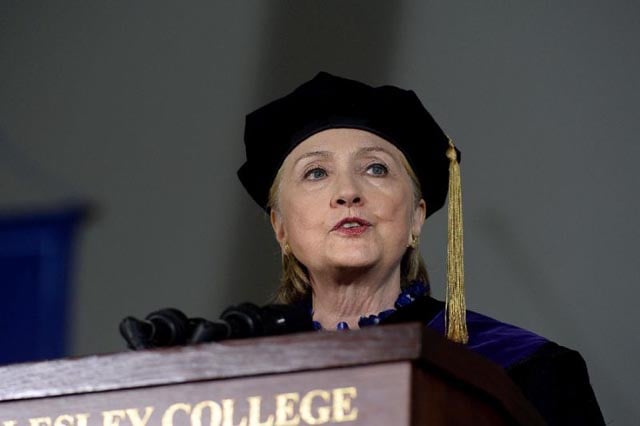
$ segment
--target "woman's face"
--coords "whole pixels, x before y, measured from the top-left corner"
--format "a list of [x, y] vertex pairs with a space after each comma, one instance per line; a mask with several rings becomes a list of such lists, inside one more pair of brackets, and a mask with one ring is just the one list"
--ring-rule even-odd
[[271, 221], [278, 241], [283, 249], [287, 243], [298, 260], [307, 267], [311, 275], [356, 268], [363, 269], [377, 268], [381, 271], [391, 271], [398, 267], [413, 234], [419, 236], [425, 217], [426, 207], [423, 200], [415, 201], [411, 179], [402, 162], [403, 155], [394, 145], [371, 133], [355, 129], [330, 129], [315, 134], [298, 145], [284, 160], [276, 205], [271, 214]]

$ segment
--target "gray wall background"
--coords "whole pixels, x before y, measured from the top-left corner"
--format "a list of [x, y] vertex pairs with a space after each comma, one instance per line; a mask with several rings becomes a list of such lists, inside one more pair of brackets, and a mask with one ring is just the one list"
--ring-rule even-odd
[[[116, 329], [120, 318], [171, 305], [195, 315], [214, 317], [228, 304], [249, 300], [265, 303], [277, 282], [279, 255], [267, 220], [243, 191], [234, 174], [243, 157], [243, 115], [324, 70], [376, 84], [390, 83], [414, 89], [462, 150], [468, 299], [471, 308], [532, 330], [581, 351], [589, 366], [592, 382], [607, 420], [616, 425], [639, 424], [638, 361], [637, 262], [639, 237], [637, 185], [640, 124], [640, 8], [637, 2], [371, 1], [124, 2], [4, 1], [0, 5], [0, 210], [44, 210], [76, 199], [92, 201], [96, 212], [83, 228], [75, 277], [73, 312], [74, 354], [124, 350]], [[421, 248], [429, 266], [436, 295], [441, 297], [446, 235], [445, 213], [428, 221]]]

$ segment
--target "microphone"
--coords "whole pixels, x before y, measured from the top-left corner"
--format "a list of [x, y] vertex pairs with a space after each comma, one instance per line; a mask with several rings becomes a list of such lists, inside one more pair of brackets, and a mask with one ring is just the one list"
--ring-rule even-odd
[[120, 333], [126, 341], [130, 349], [135, 350], [159, 347], [201, 343], [234, 339], [286, 334], [313, 330], [312, 320], [307, 310], [299, 306], [275, 304], [262, 307], [249, 303], [245, 303], [230, 307], [224, 310], [219, 320], [212, 321], [201, 318], [189, 318], [177, 309], [167, 308], [149, 314], [144, 322], [132, 317], [127, 317], [120, 322]]
[[232, 306], [228, 308], [221, 314], [220, 318], [229, 325], [230, 331], [228, 338], [242, 338], [277, 335], [308, 331], [313, 330], [312, 320], [311, 316], [307, 310], [299, 306], [294, 305], [274, 304], [259, 307], [250, 303], [244, 303], [237, 306]]
[[184, 344], [187, 340], [189, 325], [189, 320], [183, 312], [173, 308], [165, 308], [151, 313], [145, 317], [145, 320], [139, 320], [130, 316], [123, 319], [120, 324], [119, 328], [121, 334], [128, 344], [129, 348], [135, 350], [157, 347], [180, 345]]

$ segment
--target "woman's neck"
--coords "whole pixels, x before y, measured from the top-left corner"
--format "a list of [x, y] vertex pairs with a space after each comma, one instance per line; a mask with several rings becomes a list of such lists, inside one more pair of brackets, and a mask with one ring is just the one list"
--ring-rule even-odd
[[327, 329], [335, 329], [338, 323], [345, 322], [352, 328], [356, 327], [361, 316], [373, 315], [388, 309], [392, 309], [400, 291], [400, 267], [385, 276], [371, 271], [365, 273], [354, 273], [350, 275], [342, 271], [337, 274], [329, 274], [323, 275], [311, 274], [311, 283], [313, 290], [313, 318], [320, 323]]

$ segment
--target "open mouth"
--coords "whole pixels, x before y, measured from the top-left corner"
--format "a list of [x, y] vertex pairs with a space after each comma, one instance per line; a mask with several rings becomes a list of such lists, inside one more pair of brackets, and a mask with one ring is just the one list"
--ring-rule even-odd
[[372, 224], [363, 219], [355, 217], [350, 217], [340, 220], [331, 230], [347, 235], [357, 235], [361, 234], [367, 230]]

